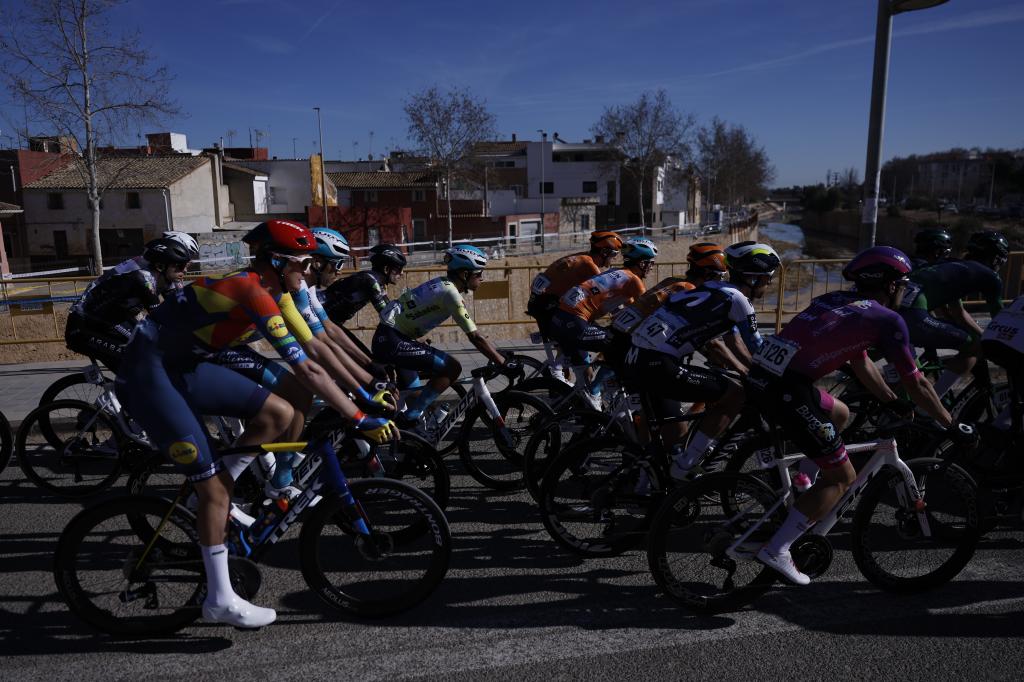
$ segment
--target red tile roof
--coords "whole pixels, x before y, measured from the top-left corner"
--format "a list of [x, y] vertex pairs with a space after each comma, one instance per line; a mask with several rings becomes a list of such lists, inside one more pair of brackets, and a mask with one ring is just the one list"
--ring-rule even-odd
[[344, 189], [391, 189], [414, 188], [432, 188], [436, 185], [431, 173], [420, 171], [398, 172], [382, 172], [354, 172], [328, 173], [328, 177], [337, 188]]
[[[99, 158], [98, 171], [100, 186], [105, 189], [159, 189], [168, 187], [211, 161], [206, 156], [168, 156], [158, 157], [125, 156]], [[87, 185], [81, 158], [25, 186], [26, 189], [85, 189]]]

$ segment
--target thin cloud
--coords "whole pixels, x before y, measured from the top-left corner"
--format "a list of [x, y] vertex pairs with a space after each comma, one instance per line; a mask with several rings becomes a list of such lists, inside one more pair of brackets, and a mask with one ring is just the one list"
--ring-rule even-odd
[[304, 42], [334, 11], [340, 3], [340, 0], [336, 0], [333, 5], [310, 26], [298, 41], [300, 43]]
[[290, 42], [277, 38], [266, 36], [258, 36], [244, 35], [242, 39], [252, 47], [260, 51], [271, 54], [279, 55], [290, 54], [294, 49], [294, 45]]

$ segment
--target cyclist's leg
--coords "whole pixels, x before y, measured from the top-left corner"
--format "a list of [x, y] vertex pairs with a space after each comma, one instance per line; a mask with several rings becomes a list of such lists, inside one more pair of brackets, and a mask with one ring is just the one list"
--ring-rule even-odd
[[402, 370], [409, 370], [430, 375], [431, 379], [414, 398], [409, 401], [406, 407], [405, 417], [411, 420], [419, 418], [423, 411], [461, 375], [461, 364], [451, 356], [437, 349], [413, 339], [406, 337], [387, 325], [380, 325], [374, 335], [373, 354], [375, 360], [391, 364]]
[[980, 353], [980, 344], [973, 334], [947, 321], [938, 319], [923, 309], [912, 309], [901, 312], [907, 323], [913, 345], [929, 349], [948, 349], [957, 351], [957, 355], [943, 361], [945, 370], [936, 382], [935, 389], [940, 397], [952, 387], [958, 379], [972, 369]]
[[116, 373], [131, 332], [117, 325], [108, 330], [97, 330], [85, 326], [78, 315], [69, 315], [68, 323], [65, 330], [65, 341], [68, 349], [99, 361], [104, 365]]

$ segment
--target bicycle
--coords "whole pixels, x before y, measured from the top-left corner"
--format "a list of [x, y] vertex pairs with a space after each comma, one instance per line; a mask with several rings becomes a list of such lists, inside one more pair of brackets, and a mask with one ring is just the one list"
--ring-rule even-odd
[[[797, 567], [812, 578], [822, 575], [832, 562], [833, 550], [826, 537], [842, 516], [856, 505], [851, 532], [853, 559], [864, 577], [881, 589], [905, 594], [933, 588], [954, 578], [972, 558], [980, 535], [978, 507], [974, 487], [963, 470], [951, 465], [938, 475], [899, 459], [895, 437], [887, 436], [872, 441], [846, 446], [848, 453], [875, 453], [833, 508], [790, 548]], [[751, 475], [732, 472], [710, 473], [676, 489], [662, 503], [651, 524], [647, 546], [648, 566], [659, 588], [675, 602], [700, 613], [717, 613], [747, 606], [772, 586], [779, 574], [755, 560], [756, 552], [775, 532], [794, 496], [789, 469], [802, 454], [780, 456], [774, 447], [761, 453], [761, 466], [775, 469], [781, 484], [777, 490]]]
[[12, 433], [10, 424], [3, 412], [0, 412], [0, 473], [2, 473], [9, 463], [13, 450]]
[[[249, 544], [236, 541], [248, 531], [233, 523], [228, 545], [237, 551], [228, 559], [234, 588], [241, 597], [252, 600], [263, 582], [256, 563], [299, 521], [303, 521], [299, 544], [302, 575], [309, 586], [330, 606], [359, 617], [380, 618], [407, 611], [430, 596], [447, 573], [451, 551], [451, 534], [445, 514], [427, 495], [406, 484], [386, 478], [348, 480], [332, 447], [325, 438], [314, 443], [283, 443], [225, 449], [222, 456], [311, 447], [297, 475], [306, 489], [266, 528], [257, 519], [258, 533]], [[199, 618], [207, 584], [193, 514], [181, 505], [190, 488], [186, 481], [173, 501], [159, 497], [130, 495], [114, 498], [85, 509], [74, 517], [59, 537], [52, 571], [57, 589], [70, 610], [92, 627], [112, 635], [135, 637], [173, 633]]]
[[43, 391], [36, 407], [42, 407], [57, 400], [68, 399], [78, 400], [88, 403], [93, 403], [102, 394], [102, 382], [97, 382], [97, 375], [102, 376], [104, 380], [112, 382], [113, 380], [95, 358], [89, 357], [89, 364], [80, 370], [61, 377], [54, 381]]

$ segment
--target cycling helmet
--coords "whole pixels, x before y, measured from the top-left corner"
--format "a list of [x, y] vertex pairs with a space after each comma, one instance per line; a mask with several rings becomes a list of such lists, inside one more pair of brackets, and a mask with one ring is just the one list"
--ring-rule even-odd
[[163, 238], [172, 240], [180, 244], [185, 247], [193, 259], [197, 258], [200, 254], [199, 245], [193, 237], [187, 233], [176, 231], [166, 231], [162, 234]]
[[923, 250], [943, 248], [948, 249], [952, 247], [952, 235], [944, 228], [930, 228], [919, 231], [914, 238], [914, 243], [919, 250]]
[[724, 252], [727, 266], [729, 270], [746, 275], [772, 275], [782, 263], [776, 251], [770, 245], [748, 241], [744, 241], [728, 246]]
[[310, 230], [314, 236], [317, 247], [313, 253], [317, 255], [321, 256], [329, 261], [339, 261], [347, 259], [350, 254], [349, 244], [346, 238], [339, 232], [333, 229], [324, 227], [315, 227]]
[[188, 249], [177, 240], [171, 238], [161, 237], [146, 244], [143, 254], [144, 259], [152, 264], [169, 264], [184, 265], [193, 259]]
[[687, 257], [687, 261], [691, 266], [724, 273], [727, 269], [726, 257], [721, 246], [717, 244], [708, 242], [704, 242], [691, 245]]
[[845, 279], [856, 283], [860, 286], [866, 285], [883, 284], [905, 278], [912, 271], [912, 263], [908, 256], [898, 249], [886, 246], [876, 246], [860, 252], [844, 267], [842, 274]]
[[616, 233], [612, 231], [594, 231], [590, 236], [590, 244], [592, 249], [602, 249], [606, 248], [616, 250], [620, 250], [623, 245], [621, 237]]
[[650, 239], [637, 237], [633, 237], [628, 239], [622, 247], [623, 262], [652, 260], [657, 257], [658, 250], [656, 245]]
[[386, 266], [391, 266], [397, 268], [403, 268], [407, 265], [407, 260], [405, 256], [398, 247], [391, 244], [378, 244], [369, 250], [369, 259], [373, 267], [381, 269]]
[[1009, 254], [1009, 244], [1007, 239], [1002, 233], [995, 231], [983, 230], [970, 235], [966, 247], [969, 254], [985, 257], [995, 257], [1006, 259]]
[[290, 254], [311, 253], [317, 248], [316, 239], [310, 230], [305, 226], [295, 221], [275, 219], [261, 223], [248, 232], [241, 240], [259, 251], [266, 249], [272, 251]]
[[488, 259], [485, 253], [479, 248], [466, 244], [460, 244], [452, 247], [446, 250], [444, 260], [449, 271], [455, 271], [470, 270], [475, 271], [484, 269], [487, 265]]

